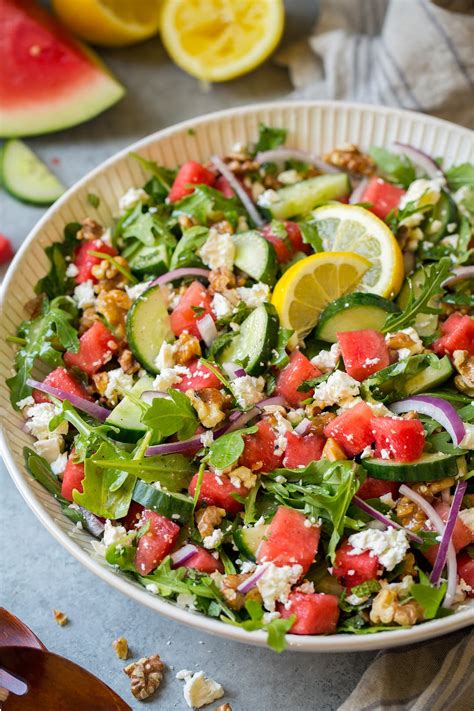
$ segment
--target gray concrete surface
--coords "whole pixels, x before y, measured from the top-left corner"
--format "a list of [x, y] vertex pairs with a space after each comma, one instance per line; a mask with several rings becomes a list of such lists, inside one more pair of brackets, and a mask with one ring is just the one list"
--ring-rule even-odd
[[[234, 711], [334, 710], [348, 696], [375, 653], [338, 655], [288, 654], [276, 655], [270, 651], [246, 646], [198, 633], [161, 617], [124, 597], [88, 572], [56, 543], [31, 513], [10, 481], [4, 466], [0, 462], [0, 603], [24, 620], [52, 651], [67, 656], [96, 674], [113, 688], [136, 709], [144, 707], [130, 696], [128, 680], [110, 645], [117, 635], [124, 635], [128, 640], [133, 654], [139, 656], [158, 652], [169, 667], [204, 670], [223, 685]], [[107, 63], [127, 87], [127, 96], [119, 105], [89, 123], [56, 134], [27, 140], [29, 144], [52, 167], [68, 186], [109, 156], [138, 138], [183, 119], [223, 108], [284, 97], [291, 89], [286, 71], [269, 62], [250, 75], [204, 92], [194, 80], [172, 65], [157, 39], [134, 48], [103, 53]], [[22, 205], [2, 193], [0, 197], [0, 231], [10, 236], [18, 247], [28, 232], [43, 213], [42, 209]], [[306, 32], [314, 20], [316, 4], [313, 0], [289, 0], [285, 42]], [[160, 691], [146, 706], [151, 709], [185, 709], [181, 682], [174, 679], [173, 670], [169, 670]], [[64, 610], [71, 623], [62, 629], [53, 620], [52, 607]], [[78, 711], [71, 700], [71, 711]]]

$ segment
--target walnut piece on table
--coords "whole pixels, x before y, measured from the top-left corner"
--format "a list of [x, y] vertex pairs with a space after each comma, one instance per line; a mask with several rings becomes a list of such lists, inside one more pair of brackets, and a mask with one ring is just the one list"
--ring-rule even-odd
[[124, 660], [128, 659], [128, 654], [129, 652], [127, 639], [122, 636], [113, 641], [112, 645], [115, 651], [118, 658]]
[[69, 622], [68, 618], [65, 613], [55, 608], [53, 608], [53, 612], [54, 618], [58, 625], [63, 626], [64, 626]]
[[144, 700], [153, 695], [160, 685], [163, 678], [164, 664], [161, 660], [160, 656], [156, 654], [148, 657], [144, 657], [126, 666], [122, 671], [130, 677], [131, 683], [131, 691], [134, 697], [140, 700]]
[[228, 703], [224, 703], [215, 709], [214, 711], [232, 711], [231, 705]]

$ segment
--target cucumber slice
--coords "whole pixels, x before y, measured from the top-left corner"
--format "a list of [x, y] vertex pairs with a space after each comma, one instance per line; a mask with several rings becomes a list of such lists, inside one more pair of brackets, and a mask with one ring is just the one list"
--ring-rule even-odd
[[248, 559], [255, 562], [257, 549], [264, 538], [268, 529], [269, 525], [262, 525], [264, 526], [250, 527], [244, 527], [240, 529], [236, 529], [233, 535], [234, 542], [240, 553]]
[[279, 322], [275, 307], [269, 303], [264, 303], [255, 309], [241, 324], [240, 330], [228, 347], [219, 354], [219, 359], [221, 363], [228, 361], [242, 363], [248, 374], [257, 375], [264, 371], [267, 362], [271, 356], [271, 352], [275, 348], [277, 343]]
[[143, 505], [146, 509], [154, 511], [178, 523], [184, 524], [192, 518], [193, 510], [193, 499], [185, 494], [168, 492], [163, 489], [159, 489], [141, 480], [137, 480], [132, 496], [134, 501]]
[[[417, 314], [414, 324], [414, 327], [420, 336], [428, 336], [434, 333], [438, 325], [438, 314]], [[421, 294], [424, 284], [426, 278], [426, 274], [423, 268], [420, 268], [410, 277], [413, 291], [413, 297], [416, 298]], [[410, 292], [409, 283], [406, 281], [397, 299], [397, 303], [403, 311], [408, 306]], [[439, 299], [435, 296], [430, 301], [428, 305], [433, 308], [437, 307]]]
[[25, 143], [17, 139], [11, 139], [4, 144], [1, 159], [1, 166], [2, 182], [6, 190], [13, 196], [24, 202], [40, 205], [50, 205], [64, 193], [65, 188], [58, 179], [47, 167], [30, 149]]
[[237, 267], [254, 279], [272, 286], [276, 281], [277, 263], [276, 254], [272, 245], [256, 231], [249, 231], [235, 235], [234, 239], [235, 249], [235, 255], [234, 262]]
[[174, 340], [174, 335], [171, 326], [167, 308], [161, 293], [160, 286], [156, 285], [149, 288], [134, 302], [127, 316], [126, 329], [127, 340], [134, 356], [147, 370], [153, 373], [159, 372], [154, 362], [164, 341]]
[[437, 242], [448, 234], [447, 225], [453, 223], [457, 223], [458, 219], [458, 214], [457, 207], [455, 202], [448, 192], [443, 190], [438, 201], [435, 205], [430, 216], [426, 222], [423, 229], [426, 239], [431, 242]]
[[348, 176], [344, 173], [334, 173], [314, 177], [277, 190], [278, 199], [267, 206], [274, 218], [283, 219], [308, 213], [317, 206], [347, 195], [351, 190]]
[[400, 312], [400, 308], [392, 302], [375, 294], [355, 292], [341, 297], [328, 306], [322, 313], [315, 334], [317, 338], [333, 343], [337, 340], [336, 332], [345, 332], [363, 329], [381, 330], [388, 314]]
[[407, 482], [429, 481], [441, 479], [452, 476], [457, 475], [458, 471], [457, 456], [439, 453], [421, 455], [420, 459], [413, 462], [396, 462], [389, 460], [376, 458], [370, 459], [362, 459], [361, 463], [371, 477], [392, 481]]
[[129, 259], [129, 265], [133, 273], [142, 278], [149, 276], [158, 276], [168, 271], [169, 263], [169, 257], [167, 245], [162, 243], [155, 246], [144, 246]]
[[[123, 442], [137, 442], [145, 433], [147, 429], [141, 421], [142, 412], [139, 406], [126, 396], [125, 396], [115, 407], [107, 418], [106, 423], [119, 428], [119, 433], [111, 432], [109, 436]], [[148, 376], [144, 376], [135, 383], [130, 393], [136, 397], [140, 397], [144, 390], [152, 390], [153, 379]]]
[[406, 396], [419, 394], [435, 388], [447, 380], [453, 374], [453, 368], [447, 355], [439, 359], [432, 354], [431, 359], [432, 364], [414, 376], [406, 382], [403, 389]]

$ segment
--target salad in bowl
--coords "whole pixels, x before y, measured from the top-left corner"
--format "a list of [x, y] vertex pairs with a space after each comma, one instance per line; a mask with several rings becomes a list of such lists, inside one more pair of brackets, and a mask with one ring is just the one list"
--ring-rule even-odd
[[286, 129], [262, 124], [254, 144], [236, 146], [202, 164], [192, 158], [173, 170], [136, 155], [150, 176], [144, 185], [130, 185], [116, 205], [117, 219], [103, 225], [95, 218], [101, 195], [90, 193], [82, 221], [64, 225], [64, 240], [46, 247], [51, 269], [37, 284], [26, 318], [8, 338], [17, 346], [14, 374], [7, 380], [12, 406], [24, 416], [24, 428], [34, 439], [24, 452], [26, 469], [56, 500], [73, 524], [88, 531], [96, 554], [156, 595], [244, 630], [266, 630], [271, 647], [283, 650], [286, 635], [364, 634], [398, 630], [451, 614], [474, 592], [474, 492], [470, 480], [474, 469], [473, 164], [446, 165], [405, 144], [363, 150], [349, 143], [320, 157], [285, 146]]

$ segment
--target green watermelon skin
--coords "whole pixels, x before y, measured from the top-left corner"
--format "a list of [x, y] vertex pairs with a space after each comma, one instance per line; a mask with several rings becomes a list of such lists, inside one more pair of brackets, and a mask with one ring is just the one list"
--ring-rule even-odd
[[78, 41], [49, 13], [28, 0], [0, 0], [0, 16], [2, 20], [0, 39], [0, 138], [37, 135], [63, 129], [83, 122], [97, 115], [121, 99], [125, 92], [124, 88], [103, 65], [95, 53]]

